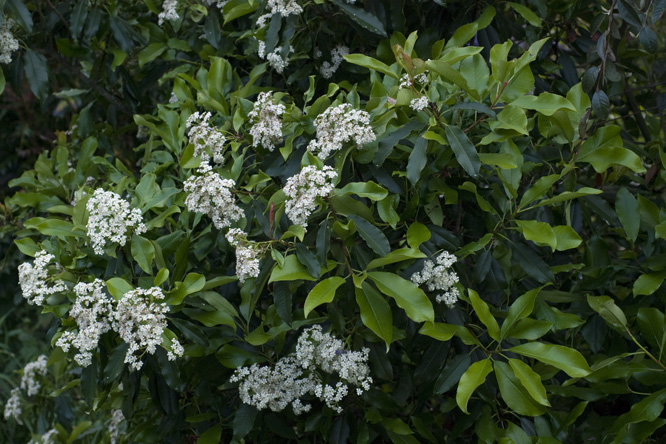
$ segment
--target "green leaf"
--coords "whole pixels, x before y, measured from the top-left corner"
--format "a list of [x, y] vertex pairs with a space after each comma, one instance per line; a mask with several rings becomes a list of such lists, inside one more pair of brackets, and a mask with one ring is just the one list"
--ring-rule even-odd
[[152, 263], [155, 257], [155, 248], [149, 240], [139, 235], [132, 235], [131, 244], [131, 254], [143, 271], [147, 273], [152, 273]]
[[1, 67], [0, 70], [0, 95], [3, 93], [6, 85], [6, 81], [3, 69]]
[[407, 170], [407, 177], [411, 184], [414, 185], [419, 181], [422, 171], [426, 165], [427, 161], [427, 151], [428, 141], [422, 137], [418, 137], [410, 154], [408, 159]]
[[465, 372], [460, 379], [457, 390], [456, 397], [457, 404], [464, 413], [469, 414], [467, 408], [468, 402], [472, 394], [480, 385], [484, 383], [488, 374], [492, 372], [493, 368], [490, 359], [483, 359], [472, 364]]
[[602, 193], [603, 191], [598, 189], [586, 187], [584, 187], [572, 192], [566, 191], [558, 195], [551, 198], [545, 199], [530, 208], [536, 208], [542, 206], [549, 206], [558, 203], [575, 199], [575, 198], [587, 196], [592, 195], [597, 195]]
[[39, 100], [44, 100], [48, 94], [49, 88], [47, 62], [44, 56], [35, 52], [31, 49], [29, 49], [25, 52], [24, 61], [25, 59], [24, 71], [32, 92]]
[[545, 412], [545, 408], [534, 400], [512, 369], [506, 362], [496, 361], [494, 363], [495, 374], [502, 399], [506, 402], [507, 406], [520, 415], [535, 416], [540, 416]]
[[480, 320], [487, 328], [489, 336], [496, 341], [500, 341], [500, 330], [497, 321], [491, 313], [488, 304], [485, 303], [474, 290], [468, 288], [468, 294], [474, 310]]
[[391, 264], [408, 260], [423, 258], [428, 257], [423, 253], [421, 253], [418, 249], [408, 248], [403, 248], [396, 250], [392, 251], [387, 255], [380, 258], [374, 259], [366, 266], [366, 270], [370, 270], [376, 268]]
[[541, 18], [537, 16], [534, 12], [527, 7], [523, 5], [513, 2], [509, 2], [512, 8], [528, 22], [532, 25], [539, 28], [542, 24]]
[[34, 229], [47, 236], [70, 237], [81, 237], [85, 235], [85, 232], [78, 227], [75, 228], [73, 224], [70, 222], [58, 219], [35, 217], [24, 222], [24, 227]]
[[557, 251], [563, 251], [575, 248], [579, 246], [582, 242], [582, 240], [578, 234], [568, 225], [558, 226], [553, 227], [553, 231], [557, 239]]
[[519, 209], [523, 208], [527, 205], [535, 200], [545, 197], [546, 194], [552, 187], [560, 178], [562, 174], [554, 174], [552, 175], [544, 176], [540, 178], [535, 182], [533, 186], [526, 190], [522, 197], [519, 205]]
[[464, 326], [433, 322], [426, 322], [419, 331], [419, 334], [429, 336], [443, 342], [449, 341], [459, 330], [459, 328], [465, 328]]
[[413, 222], [409, 227], [407, 231], [407, 242], [409, 246], [413, 249], [418, 249], [419, 245], [427, 241], [431, 238], [431, 234], [426, 226], [418, 222]]
[[387, 75], [396, 79], [399, 79], [399, 77], [389, 66], [382, 62], [374, 58], [361, 54], [351, 54], [343, 56], [347, 62], [368, 68]]
[[666, 335], [664, 313], [655, 308], [647, 307], [642, 307], [638, 309], [637, 319], [637, 323], [642, 336], [646, 340], [650, 346], [659, 351], [659, 359], [663, 351], [663, 346], [662, 342]]
[[189, 273], [182, 282], [176, 282], [174, 288], [167, 295], [166, 302], [170, 305], [177, 305], [181, 304], [184, 298], [189, 295], [200, 291], [204, 288], [206, 281], [205, 277], [203, 275], [196, 273]]
[[537, 320], [529, 318], [525, 318], [520, 320], [519, 320], [511, 330], [507, 332], [507, 335], [513, 338], [529, 340], [536, 340], [543, 336], [551, 330], [554, 325], [548, 321]]
[[448, 392], [454, 385], [460, 381], [460, 379], [464, 373], [469, 368], [471, 361], [469, 354], [457, 354], [451, 361], [447, 362], [434, 385], [433, 392], [434, 394], [439, 395]]
[[361, 197], [367, 198], [374, 201], [380, 201], [389, 195], [386, 189], [372, 181], [368, 181], [366, 182], [350, 182], [341, 189], [334, 191], [334, 194], [339, 196], [349, 194], [355, 194]]
[[528, 95], [522, 96], [512, 102], [510, 105], [521, 108], [535, 110], [547, 116], [552, 116], [557, 111], [563, 109], [573, 111], [577, 111], [573, 104], [564, 97], [550, 93], [544, 92], [538, 96]]
[[623, 186], [618, 192], [616, 198], [615, 206], [618, 217], [624, 229], [626, 238], [632, 242], [632, 243], [636, 241], [640, 226], [639, 207], [637, 198]]
[[505, 169], [513, 169], [518, 167], [515, 161], [513, 156], [507, 153], [478, 153], [479, 158], [482, 163], [487, 165], [496, 166]]
[[24, 238], [22, 239], [14, 240], [14, 243], [21, 252], [26, 255], [34, 258], [35, 254], [43, 249], [35, 243], [31, 238]]
[[650, 53], [655, 53], [658, 48], [658, 38], [656, 33], [648, 26], [644, 26], [641, 30], [639, 36], [639, 40], [642, 46]]
[[70, 17], [70, 31], [73, 39], [77, 39], [81, 32], [85, 23], [86, 18], [88, 13], [88, 0], [79, 0], [74, 8]]
[[380, 295], [378, 291], [367, 282], [363, 282], [362, 289], [355, 288], [356, 300], [360, 310], [360, 314], [363, 324], [372, 331], [386, 343], [387, 350], [392, 340], [393, 332], [393, 318], [391, 309], [387, 301]]
[[608, 300], [602, 304], [599, 308], [599, 313], [602, 318], [607, 322], [616, 328], [621, 331], [625, 330], [627, 325], [627, 321], [626, 316], [622, 310], [617, 306], [613, 300]]
[[388, 240], [381, 230], [361, 217], [350, 214], [349, 218], [353, 220], [361, 237], [365, 240], [369, 247], [380, 256], [386, 256], [391, 252], [390, 245]]
[[375, 15], [365, 10], [351, 5], [341, 0], [332, 0], [332, 2], [338, 6], [346, 15], [361, 26], [369, 31], [382, 37], [388, 37], [382, 21]]
[[547, 396], [545, 388], [542, 383], [540, 376], [535, 372], [526, 364], [520, 360], [510, 358], [508, 361], [515, 375], [533, 399], [544, 406], [550, 406]]
[[597, 90], [594, 94], [591, 101], [593, 110], [596, 115], [601, 119], [605, 119], [608, 117], [610, 110], [610, 101], [606, 93], [602, 90]]
[[382, 272], [369, 272], [368, 275], [375, 283], [381, 292], [393, 298], [399, 307], [406, 311], [407, 316], [415, 322], [434, 321], [434, 310], [432, 304], [423, 291], [411, 282], [402, 278], [394, 273]]
[[312, 281], [316, 280], [298, 260], [297, 256], [292, 254], [287, 256], [283, 266], [277, 265], [274, 268], [269, 279], [269, 283], [271, 282], [286, 281], [299, 280], [299, 279]]
[[584, 357], [578, 351], [564, 346], [548, 344], [537, 342], [530, 342], [505, 350], [535, 359], [564, 371], [571, 377], [584, 377], [590, 374], [591, 370]]
[[[296, 245], [296, 255], [300, 262], [305, 265], [311, 275], [316, 278], [320, 277], [321, 271], [321, 266], [319, 262], [313, 252], [308, 249], [305, 245], [300, 243]], [[277, 250], [272, 250], [275, 251], [277, 254]], [[281, 265], [284, 265], [283, 261]]]
[[505, 106], [503, 110], [497, 115], [497, 122], [490, 126], [493, 130], [502, 129], [511, 130], [521, 134], [527, 135], [528, 133], [527, 126], [528, 122], [526, 113], [523, 109], [510, 104]]
[[219, 424], [213, 426], [208, 429], [202, 434], [201, 434], [197, 440], [197, 444], [217, 444], [220, 442], [222, 430], [222, 426]]
[[320, 305], [326, 303], [330, 303], [334, 299], [337, 288], [345, 283], [345, 279], [341, 277], [335, 276], [334, 277], [330, 277], [318, 283], [309, 293], [305, 301], [304, 308], [304, 316], [307, 318], [310, 312]]
[[[31, 33], [33, 30], [33, 21], [30, 12], [26, 6], [23, 0], [7, 0], [7, 5], [8, 9], [12, 12], [11, 17], [15, 19], [18, 24], [28, 33]], [[0, 2], [0, 6], [3, 2]]]
[[291, 237], [293, 237], [297, 238], [302, 242], [304, 238], [305, 234], [305, 230], [302, 226], [298, 225], [291, 225], [286, 232], [284, 232], [280, 239], [281, 240], [287, 239]]
[[639, 402], [632, 405], [630, 411], [618, 417], [609, 430], [610, 433], [617, 433], [620, 429], [628, 424], [630, 424], [647, 421], [652, 421], [658, 418], [663, 410], [666, 399], [666, 389], [663, 389], [649, 395]]
[[527, 221], [515, 220], [516, 224], [523, 235], [526, 239], [534, 242], [538, 245], [549, 245], [554, 251], [557, 246], [557, 238], [552, 228], [549, 224], [532, 220]]
[[503, 340], [508, 335], [510, 335], [512, 329], [518, 321], [530, 315], [534, 308], [535, 299], [539, 293], [546, 285], [530, 290], [516, 299], [510, 307], [506, 318], [501, 327], [500, 336]]
[[459, 127], [450, 125], [445, 128], [446, 135], [449, 143], [461, 167], [470, 175], [476, 177], [480, 168], [480, 161], [476, 149], [467, 136]]
[[109, 292], [114, 298], [117, 301], [121, 300], [124, 295], [128, 292], [134, 289], [130, 283], [123, 279], [118, 277], [113, 277], [105, 282]]
[[255, 11], [259, 5], [259, 3], [245, 0], [231, 0], [223, 6], [223, 10], [224, 25], [238, 18], [251, 13]]

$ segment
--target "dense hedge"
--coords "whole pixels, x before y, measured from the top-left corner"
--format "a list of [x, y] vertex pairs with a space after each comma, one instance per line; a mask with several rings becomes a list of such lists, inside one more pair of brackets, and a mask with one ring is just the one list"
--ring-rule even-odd
[[1, 180], [8, 181], [2, 206], [2, 333], [4, 421], [0, 429], [10, 442], [263, 442], [267, 440], [314, 442], [637, 443], [666, 440], [665, 291], [664, 128], [664, 2], [444, 2], [437, 0], [260, 0], [74, 1], [0, 0], [0, 131], [12, 152], [0, 161]]

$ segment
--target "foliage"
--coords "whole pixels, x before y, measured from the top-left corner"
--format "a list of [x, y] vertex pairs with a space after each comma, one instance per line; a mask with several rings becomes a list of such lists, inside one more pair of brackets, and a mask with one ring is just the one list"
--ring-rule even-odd
[[[28, 88], [37, 99], [22, 104], [46, 110], [33, 123], [17, 116], [21, 126], [45, 123], [58, 127], [52, 149], [40, 153], [33, 167], [9, 183], [17, 192], [4, 200], [2, 237], [9, 277], [21, 260], [22, 289], [4, 303], [2, 353], [10, 357], [1, 387], [5, 399], [18, 392], [23, 411], [2, 423], [2, 433], [12, 441], [38, 439], [52, 429], [57, 442], [258, 442], [270, 439], [337, 442], [639, 442], [664, 439], [665, 268], [664, 154], [663, 21], [664, 2], [513, 2], [493, 4], [415, 0], [312, 1], [272, 15], [276, 1], [183, 2], [0, 1], [4, 21], [12, 20], [21, 45], [0, 73], [3, 107]], [[283, 405], [247, 400], [245, 384], [259, 367], [281, 401], [298, 377], [312, 386]], [[40, 354], [38, 334], [45, 336], [49, 362], [37, 394], [16, 390], [20, 368]], [[41, 317], [18, 295], [46, 291]], [[36, 273], [43, 249], [54, 257]], [[104, 309], [88, 311], [101, 296]], [[92, 351], [90, 363], [76, 352]], [[133, 311], [145, 317], [130, 322]]]

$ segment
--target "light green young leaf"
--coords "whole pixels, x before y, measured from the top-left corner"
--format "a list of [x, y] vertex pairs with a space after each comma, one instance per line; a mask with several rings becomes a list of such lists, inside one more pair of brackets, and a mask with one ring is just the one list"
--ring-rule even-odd
[[557, 238], [552, 228], [549, 224], [532, 220], [526, 221], [516, 220], [519, 229], [525, 238], [526, 239], [534, 242], [538, 245], [546, 245], [551, 247], [554, 251], [557, 247]]
[[545, 388], [542, 383], [540, 376], [521, 360], [510, 358], [508, 361], [515, 375], [534, 400], [545, 406], [550, 406]]
[[418, 249], [419, 245], [429, 240], [431, 236], [430, 232], [426, 226], [418, 222], [413, 222], [409, 227], [407, 231], [407, 242], [409, 246], [413, 249]]
[[542, 289], [551, 284], [547, 284], [540, 287], [530, 290], [517, 298], [509, 308], [509, 312], [501, 327], [500, 336], [503, 340], [508, 334], [509, 336], [514, 325], [520, 320], [530, 315], [534, 308], [535, 300], [538, 294]]
[[304, 316], [307, 318], [310, 312], [320, 305], [326, 303], [333, 301], [337, 288], [345, 283], [345, 279], [341, 277], [336, 276], [330, 277], [318, 283], [310, 292], [305, 300], [304, 309]]
[[488, 330], [488, 333], [491, 338], [499, 342], [501, 339], [499, 326], [495, 318], [491, 313], [488, 305], [479, 297], [478, 293], [471, 289], [468, 289], [468, 294], [474, 310], [481, 322], [485, 325]]
[[523, 5], [513, 2], [509, 2], [512, 8], [519, 14], [528, 22], [532, 25], [536, 27], [540, 27], [542, 23], [541, 18], [537, 16], [534, 12], [527, 7]]
[[528, 95], [522, 96], [512, 102], [511, 105], [519, 108], [535, 110], [547, 116], [552, 116], [557, 111], [563, 109], [571, 111], [576, 111], [576, 108], [564, 97], [550, 93], [544, 92], [538, 96]]
[[300, 262], [295, 254], [292, 254], [285, 257], [284, 266], [276, 265], [274, 268], [269, 279], [269, 283], [272, 282], [285, 281], [300, 280], [299, 279], [312, 281], [316, 280]]
[[349, 183], [342, 188], [334, 191], [334, 194], [340, 196], [348, 194], [354, 194], [360, 197], [367, 198], [374, 201], [380, 201], [388, 196], [388, 191], [383, 187], [371, 181], [365, 182], [355, 182]]
[[566, 225], [554, 226], [553, 230], [557, 239], [557, 251], [564, 251], [570, 249], [577, 248], [582, 242], [581, 237], [570, 226]]
[[411, 282], [402, 278], [394, 273], [382, 272], [369, 272], [367, 276], [373, 280], [381, 292], [393, 298], [399, 307], [406, 311], [407, 316], [415, 322], [434, 321], [434, 310], [432, 304], [423, 291]]
[[473, 393], [480, 385], [484, 383], [488, 374], [492, 372], [493, 368], [492, 363], [489, 359], [483, 359], [472, 364], [465, 372], [460, 379], [457, 390], [456, 397], [457, 404], [464, 413], [469, 414], [467, 407], [470, 398]]
[[590, 374], [591, 370], [586, 360], [578, 351], [564, 346], [534, 342], [530, 342], [505, 350], [535, 359], [564, 371], [571, 377], [584, 377]]

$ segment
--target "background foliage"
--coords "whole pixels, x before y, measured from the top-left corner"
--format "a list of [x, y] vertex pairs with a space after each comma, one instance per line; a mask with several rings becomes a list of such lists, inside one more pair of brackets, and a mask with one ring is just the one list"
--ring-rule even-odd
[[[664, 1], [450, 2], [423, 0], [303, 1], [303, 14], [271, 18], [262, 29], [256, 23], [268, 5], [259, 0], [231, 0], [221, 9], [186, 0], [178, 4], [179, 19], [157, 24], [162, 5], [149, 1], [0, 1], [3, 22], [12, 18], [20, 47], [0, 72], [0, 127], [6, 148], [0, 167], [2, 190], [2, 344], [3, 368], [0, 389], [4, 401], [19, 382], [23, 366], [45, 352], [50, 359], [39, 394], [24, 399], [23, 426], [10, 419], [0, 425], [9, 442], [29, 441], [56, 427], [59, 442], [107, 442], [112, 412], [120, 409], [125, 417], [119, 442], [258, 442], [271, 439], [311, 442], [663, 442], [666, 387], [664, 375], [665, 303], [664, 119]], [[67, 325], [72, 296], [52, 299], [41, 309], [26, 304], [16, 283], [16, 266], [43, 248], [56, 256], [69, 286], [101, 277], [114, 297], [132, 288], [161, 285], [170, 302], [169, 328], [185, 346], [185, 356], [172, 362], [160, 348], [136, 373], [123, 364], [123, 342], [111, 334], [104, 336], [90, 366], [84, 369], [53, 344]], [[369, 347], [372, 390], [345, 398], [341, 415], [316, 401], [310, 413], [258, 411], [240, 402], [237, 385], [227, 381], [236, 368], [253, 363], [269, 364], [292, 351], [300, 330], [314, 323], [323, 325], [354, 350]], [[230, 140], [221, 174], [236, 181], [236, 195], [246, 217], [239, 224], [253, 241], [269, 244], [258, 278], [236, 281], [234, 249], [207, 216], [187, 211], [183, 183], [199, 166], [186, 136], [186, 120], [194, 111], [211, 111], [214, 123]], [[307, 230], [292, 226], [284, 212], [284, 183], [305, 165], [324, 163], [305, 150], [316, 134], [314, 119], [328, 107], [343, 103], [368, 111], [377, 140], [358, 149], [352, 143], [326, 161], [339, 175], [335, 188], [309, 219]], [[98, 188], [118, 192], [140, 209], [150, 230], [100, 257], [87, 245], [85, 196]], [[414, 286], [409, 278], [443, 250], [456, 254], [461, 298], [452, 309], [435, 302], [435, 294]], [[250, 109], [261, 91], [276, 91], [285, 108], [282, 142], [275, 151], [252, 146]], [[329, 80], [319, 70], [337, 45], [346, 45], [351, 53]], [[290, 62], [281, 73], [257, 55], [260, 40]], [[402, 75], [415, 76], [428, 70], [427, 83], [399, 89]], [[428, 97], [429, 107], [417, 113], [409, 104], [422, 93]]]

